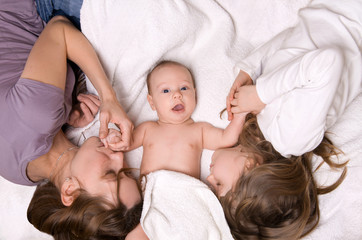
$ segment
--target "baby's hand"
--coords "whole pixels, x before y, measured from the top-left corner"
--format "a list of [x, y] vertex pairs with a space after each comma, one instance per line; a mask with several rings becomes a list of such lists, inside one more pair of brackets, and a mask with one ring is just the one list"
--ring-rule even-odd
[[234, 99], [231, 102], [231, 113], [235, 114], [236, 113], [241, 113], [250, 112], [254, 114], [258, 114], [265, 106], [266, 105], [262, 102], [257, 93], [255, 85], [245, 85], [238, 88], [234, 95]]
[[114, 129], [109, 129], [109, 131], [107, 137], [102, 139], [101, 140], [105, 147], [109, 147], [113, 150], [116, 151], [118, 150], [116, 146], [116, 144], [120, 142], [121, 140], [121, 136], [122, 136], [121, 132]]
[[231, 109], [232, 107], [232, 101], [233, 101], [235, 97], [235, 93], [237, 92], [239, 88], [245, 85], [252, 85], [253, 83], [251, 77], [245, 72], [241, 70], [240, 70], [238, 75], [234, 81], [234, 82], [231, 88], [227, 97], [226, 105], [227, 107], [228, 118], [229, 122], [233, 117], [233, 113]]

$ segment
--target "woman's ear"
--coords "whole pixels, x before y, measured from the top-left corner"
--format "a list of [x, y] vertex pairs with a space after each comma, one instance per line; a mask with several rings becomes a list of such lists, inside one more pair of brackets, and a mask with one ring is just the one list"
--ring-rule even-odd
[[147, 96], [147, 99], [150, 105], [152, 110], [155, 111], [155, 106], [154, 106], [152, 97], [149, 93]]
[[78, 196], [77, 190], [80, 188], [78, 182], [72, 178], [67, 178], [64, 182], [61, 187], [61, 197], [62, 203], [66, 206], [70, 206], [73, 202]]

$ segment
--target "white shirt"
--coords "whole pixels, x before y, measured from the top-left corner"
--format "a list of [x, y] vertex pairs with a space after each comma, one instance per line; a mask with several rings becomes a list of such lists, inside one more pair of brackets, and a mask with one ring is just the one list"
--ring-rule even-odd
[[285, 156], [294, 155], [298, 156], [313, 149], [318, 146], [322, 139], [326, 130], [340, 117], [347, 105], [361, 92], [362, 80], [362, 60], [361, 56], [362, 42], [362, 2], [358, 0], [316, 0], [299, 12], [300, 19], [295, 27], [287, 29], [260, 47], [256, 49], [246, 58], [236, 66], [238, 70], [242, 70], [248, 73], [256, 85], [257, 92], [261, 100], [267, 105], [257, 117], [259, 126], [267, 140], [271, 142], [276, 150]]

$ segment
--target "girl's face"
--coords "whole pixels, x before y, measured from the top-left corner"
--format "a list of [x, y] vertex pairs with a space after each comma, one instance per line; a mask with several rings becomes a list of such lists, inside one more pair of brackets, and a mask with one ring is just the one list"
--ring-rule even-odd
[[[117, 174], [120, 169], [127, 167], [126, 163], [124, 160], [124, 156], [122, 152], [114, 152], [108, 148], [105, 147], [98, 137], [91, 137], [84, 143], [75, 156], [70, 166], [71, 174], [78, 182], [81, 187], [93, 196], [99, 196], [103, 197], [115, 205], [117, 204]], [[122, 172], [120, 183], [119, 196], [122, 203], [128, 208], [132, 207], [141, 200], [141, 197], [137, 185], [136, 180]]]
[[234, 190], [235, 185], [238, 180], [242, 175], [246, 171], [256, 166], [253, 156], [249, 153], [245, 152], [241, 145], [231, 148], [220, 149], [216, 150], [212, 156], [212, 160], [210, 166], [210, 174], [206, 179], [210, 184], [214, 191], [216, 195], [220, 197], [225, 196], [226, 193], [231, 190]]
[[160, 66], [153, 70], [150, 80], [150, 93], [148, 96], [148, 100], [152, 109], [156, 110], [160, 121], [166, 123], [171, 123], [176, 124], [184, 122], [190, 118], [196, 106], [196, 91], [194, 87], [193, 79], [188, 69], [182, 66], [174, 64], [165, 64], [167, 65]]

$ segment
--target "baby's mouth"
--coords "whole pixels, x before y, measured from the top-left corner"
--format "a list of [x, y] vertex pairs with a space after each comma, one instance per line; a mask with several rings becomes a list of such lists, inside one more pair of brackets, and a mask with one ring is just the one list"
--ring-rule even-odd
[[174, 111], [180, 111], [184, 110], [184, 106], [182, 104], [178, 104], [171, 109]]

